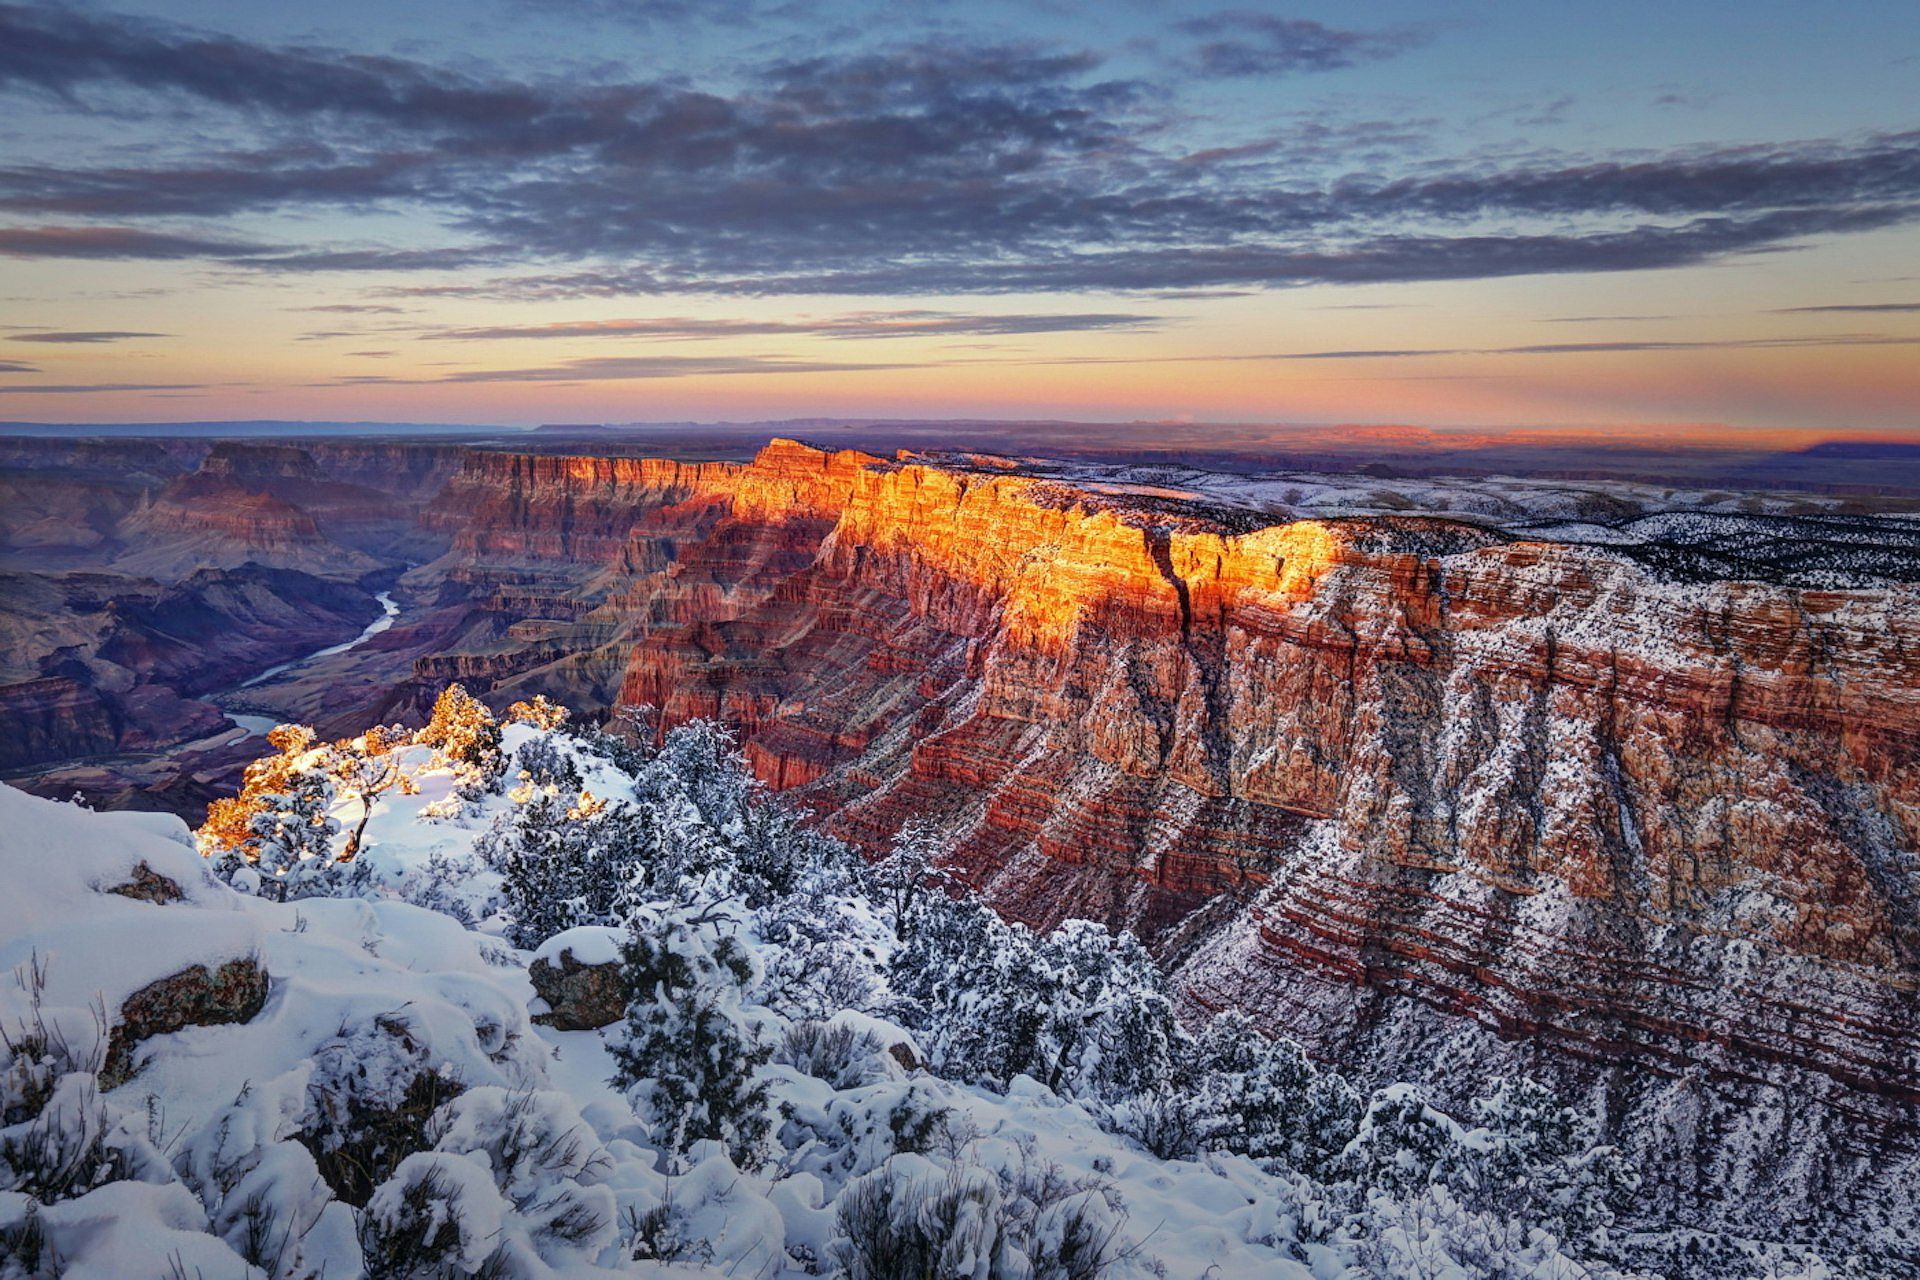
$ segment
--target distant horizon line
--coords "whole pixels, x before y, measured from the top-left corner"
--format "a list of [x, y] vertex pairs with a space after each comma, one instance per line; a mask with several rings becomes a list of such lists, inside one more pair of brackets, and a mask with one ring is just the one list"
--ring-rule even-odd
[[[1162, 418], [960, 417], [802, 415], [747, 419], [638, 419], [594, 421], [553, 420], [525, 423], [426, 420], [267, 418], [188, 418], [147, 421], [112, 419], [78, 421], [0, 420], [0, 433], [20, 434], [149, 431], [163, 435], [178, 429], [209, 430], [226, 428], [418, 431], [529, 434], [544, 431], [598, 431], [676, 429], [754, 430], [785, 427], [912, 428], [1048, 427], [1081, 429], [1175, 427], [1191, 431], [1211, 428], [1287, 432], [1396, 432], [1486, 436], [1547, 435], [1566, 437], [1639, 436], [1652, 433], [1684, 432], [1690, 445], [1715, 437], [1728, 446], [1751, 445], [1762, 439], [1796, 438], [1808, 442], [1920, 442], [1920, 426], [1780, 427], [1673, 421], [1503, 424], [1451, 423], [1440, 424], [1394, 421]], [[1669, 437], [1666, 444], [1684, 443]]]

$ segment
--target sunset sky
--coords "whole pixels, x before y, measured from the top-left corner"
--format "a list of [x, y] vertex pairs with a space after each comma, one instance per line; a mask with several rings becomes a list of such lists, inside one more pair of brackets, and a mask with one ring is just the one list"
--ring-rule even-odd
[[1920, 433], [1920, 6], [1911, 1], [1190, 5], [1101, 0], [801, 4], [787, 0], [461, 0], [457, 3], [0, 5], [0, 418], [60, 422], [259, 418], [507, 423], [861, 416], [1612, 426]]

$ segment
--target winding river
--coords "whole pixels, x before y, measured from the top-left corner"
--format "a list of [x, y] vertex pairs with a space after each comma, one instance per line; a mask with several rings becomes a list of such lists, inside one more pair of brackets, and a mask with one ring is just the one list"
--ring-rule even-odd
[[[383, 610], [382, 614], [368, 625], [361, 634], [349, 641], [330, 646], [285, 663], [272, 667], [238, 686], [242, 689], [254, 687], [288, 671], [314, 661], [349, 651], [392, 627], [400, 611], [389, 592], [381, 592], [375, 597]], [[246, 723], [238, 717], [231, 717], [238, 723]]]

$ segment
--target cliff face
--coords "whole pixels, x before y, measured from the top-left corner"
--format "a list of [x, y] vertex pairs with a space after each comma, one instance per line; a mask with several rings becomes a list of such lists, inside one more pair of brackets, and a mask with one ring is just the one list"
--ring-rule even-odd
[[[489, 656], [504, 686], [619, 657], [621, 700], [730, 721], [768, 782], [800, 792], [838, 833], [877, 849], [911, 816], [932, 816], [957, 836], [959, 866], [1007, 912], [1041, 924], [1088, 914], [1141, 929], [1174, 967], [1194, 1008], [1239, 1007], [1340, 1062], [1436, 1078], [1523, 1067], [1590, 1091], [1616, 1130], [1650, 1152], [1674, 1145], [1675, 1197], [1837, 1195], [1914, 1156], [1920, 1100], [1920, 592], [1816, 591], [1752, 582], [1678, 583], [1599, 548], [1511, 540], [1477, 527], [1423, 518], [1287, 522], [1088, 492], [1018, 474], [832, 455], [778, 442], [748, 466], [495, 455], [470, 461], [435, 509], [458, 528], [451, 562], [470, 578], [572, 579], [570, 611], [534, 641]], [[1762, 1160], [1783, 1142], [1826, 1153], [1818, 1160]]]

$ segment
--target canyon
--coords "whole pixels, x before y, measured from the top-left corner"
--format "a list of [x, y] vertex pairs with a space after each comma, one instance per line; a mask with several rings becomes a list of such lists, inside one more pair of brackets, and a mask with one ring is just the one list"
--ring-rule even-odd
[[[0, 710], [10, 769], [35, 790], [192, 811], [253, 754], [227, 713], [304, 719], [339, 733], [377, 719], [417, 720], [451, 679], [497, 705], [539, 692], [594, 714], [651, 706], [655, 732], [698, 717], [728, 724], [766, 785], [788, 792], [828, 830], [876, 854], [913, 818], [938, 824], [955, 870], [1006, 914], [1042, 926], [1082, 916], [1137, 930], [1169, 969], [1190, 1018], [1233, 1007], [1363, 1079], [1423, 1079], [1443, 1095], [1511, 1070], [1537, 1074], [1588, 1105], [1656, 1174], [1663, 1213], [1740, 1227], [1832, 1211], [1911, 1219], [1920, 1127], [1920, 524], [1896, 504], [1608, 485], [1257, 475], [959, 454], [875, 455], [777, 440], [741, 462], [388, 443], [74, 444], [6, 456], [9, 662]], [[266, 669], [362, 633], [386, 591], [399, 609], [393, 626], [338, 654], [240, 689]]]

